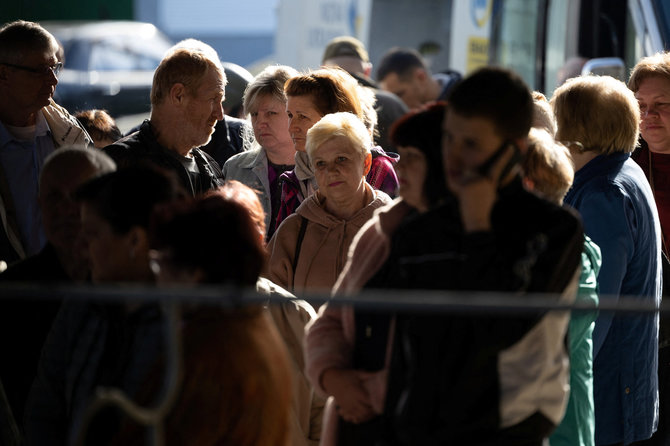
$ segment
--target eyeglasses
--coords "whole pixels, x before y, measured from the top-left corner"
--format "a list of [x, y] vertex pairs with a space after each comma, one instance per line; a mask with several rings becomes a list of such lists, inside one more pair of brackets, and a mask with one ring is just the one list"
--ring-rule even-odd
[[42, 76], [47, 76], [52, 73], [56, 76], [58, 76], [63, 67], [63, 63], [59, 62], [51, 66], [42, 66], [38, 68], [35, 68], [18, 65], [7, 63], [0, 63], [0, 64], [8, 66], [13, 68], [22, 70], [36, 74]]

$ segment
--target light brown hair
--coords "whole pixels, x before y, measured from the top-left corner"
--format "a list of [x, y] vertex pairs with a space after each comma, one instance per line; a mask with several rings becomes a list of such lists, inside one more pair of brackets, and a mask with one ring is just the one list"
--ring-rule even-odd
[[556, 143], [553, 137], [545, 129], [531, 128], [528, 138], [528, 149], [522, 165], [525, 179], [531, 183], [534, 191], [548, 200], [558, 204], [562, 203], [563, 198], [571, 186], [574, 178], [574, 167], [568, 149], [560, 143]]
[[643, 80], [650, 77], [660, 77], [670, 82], [670, 52], [660, 52], [650, 56], [642, 58], [635, 66], [632, 71], [628, 82], [628, 86], [633, 92], [637, 92]]
[[195, 95], [201, 84], [202, 80], [209, 70], [214, 70], [222, 76], [222, 88], [226, 82], [223, 68], [219, 60], [215, 60], [209, 52], [189, 47], [178, 47], [167, 54], [160, 63], [154, 74], [151, 95], [151, 103], [154, 107], [161, 104], [174, 84], [180, 83], [184, 85], [190, 95]]
[[624, 83], [609, 76], [594, 76], [590, 75], [570, 79], [556, 90], [550, 102], [556, 116], [558, 128], [555, 139], [564, 143], [580, 143], [584, 151], [593, 151], [599, 154], [611, 154], [619, 152], [629, 153], [634, 150], [638, 142], [640, 113], [637, 101], [633, 93]]
[[348, 112], [357, 115], [361, 120], [365, 120], [364, 112], [361, 103], [357, 81], [348, 73], [340, 68], [332, 67], [317, 70], [291, 78], [286, 83], [284, 89], [287, 96], [311, 96], [315, 107], [321, 115], [339, 112]]

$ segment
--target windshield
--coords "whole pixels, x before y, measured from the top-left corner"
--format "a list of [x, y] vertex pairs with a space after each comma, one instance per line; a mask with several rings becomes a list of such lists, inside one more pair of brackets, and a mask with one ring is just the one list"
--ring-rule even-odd
[[669, 45], [670, 39], [670, 3], [666, 0], [654, 0], [653, 2], [654, 8], [656, 12], [656, 17], [658, 18], [659, 30], [660, 31], [662, 40], [663, 40], [665, 49], [667, 50]]

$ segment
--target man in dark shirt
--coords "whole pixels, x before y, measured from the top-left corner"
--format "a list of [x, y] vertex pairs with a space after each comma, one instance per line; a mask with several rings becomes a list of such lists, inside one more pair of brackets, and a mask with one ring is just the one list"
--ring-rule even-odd
[[185, 190], [195, 195], [217, 187], [224, 184], [219, 164], [209, 155], [198, 148], [209, 142], [218, 121], [223, 119], [222, 103], [226, 81], [225, 74], [215, 50], [200, 41], [189, 40], [174, 47], [162, 60], [155, 72], [151, 95], [152, 110], [150, 119], [144, 122], [138, 131], [103, 149], [117, 162], [119, 168], [148, 162], [174, 173]]

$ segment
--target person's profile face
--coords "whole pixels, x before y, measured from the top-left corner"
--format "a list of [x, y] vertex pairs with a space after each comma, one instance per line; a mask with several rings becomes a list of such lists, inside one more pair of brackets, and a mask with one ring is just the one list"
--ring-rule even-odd
[[419, 78], [416, 73], [406, 79], [402, 79], [395, 73], [389, 73], [379, 85], [385, 90], [393, 93], [399, 97], [406, 105], [410, 110], [419, 108], [422, 106], [423, 102], [422, 86]]
[[397, 149], [400, 158], [395, 168], [397, 173], [399, 185], [398, 193], [409, 205], [420, 211], [425, 211], [428, 206], [428, 201], [424, 193], [424, 186], [428, 169], [427, 161], [423, 152], [415, 146], [398, 146]]
[[302, 96], [288, 96], [287, 100], [286, 109], [288, 117], [288, 129], [297, 151], [305, 152], [306, 135], [308, 130], [324, 116], [315, 107], [313, 99], [311, 95], [304, 95]]
[[58, 80], [56, 75], [49, 67], [57, 65], [56, 48], [41, 49], [26, 52], [20, 63], [9, 65], [1, 65], [5, 78], [5, 88], [8, 98], [17, 109], [26, 110], [32, 113], [37, 111], [48, 104], [54, 93]]
[[91, 271], [91, 277], [94, 282], [122, 282], [132, 280], [131, 266], [133, 254], [128, 234], [117, 234], [109, 222], [100, 216], [92, 205], [85, 203], [81, 206], [81, 219], [82, 235], [88, 248]]
[[224, 96], [223, 80], [221, 74], [213, 69], [208, 69], [194, 95], [187, 93], [186, 104], [184, 110], [184, 135], [193, 148], [203, 146], [209, 142], [214, 131], [216, 123], [223, 118], [223, 112], [222, 103]]
[[495, 153], [500, 147], [504, 139], [497, 131], [492, 121], [483, 117], [465, 117], [448, 108], [443, 125], [442, 150], [445, 175], [449, 189], [455, 193], [459, 190], [466, 178]]

